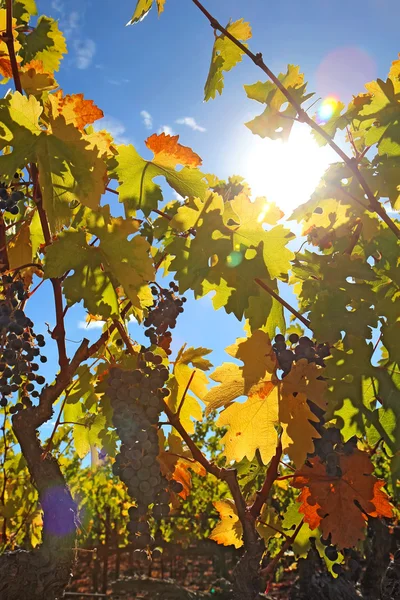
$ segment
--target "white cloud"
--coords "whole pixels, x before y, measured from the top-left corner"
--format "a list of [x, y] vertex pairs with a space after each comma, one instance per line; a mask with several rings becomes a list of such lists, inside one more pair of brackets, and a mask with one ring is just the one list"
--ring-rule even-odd
[[101, 130], [105, 129], [112, 135], [116, 144], [124, 144], [126, 145], [132, 143], [128, 136], [124, 135], [126, 132], [126, 128], [124, 124], [116, 118], [107, 116], [97, 121], [95, 128], [97, 130]]
[[62, 13], [64, 13], [64, 6], [62, 1], [60, 0], [52, 0], [51, 5], [52, 8], [56, 11]]
[[96, 51], [96, 45], [94, 41], [88, 38], [83, 40], [75, 39], [73, 43], [75, 54], [76, 65], [78, 69], [86, 69], [90, 66]]
[[176, 121], [177, 124], [185, 125], [191, 128], [192, 130], [201, 132], [205, 132], [206, 130], [205, 128], [197, 124], [197, 123], [193, 117], [186, 117], [178, 119]]
[[[77, 325], [78, 329], [89, 330], [93, 330], [102, 329], [106, 322], [107, 321], [98, 321], [94, 320], [90, 321], [91, 322], [80, 320]], [[137, 319], [132, 315], [131, 314], [128, 320], [128, 324], [137, 324]]]
[[[110, 85], [120, 86], [121, 85], [126, 84], [130, 82], [130, 80], [125, 78], [120, 79], [116, 79], [108, 78], [107, 81]], [[98, 67], [96, 64], [96, 68], [98, 68]]]
[[62, 22], [61, 27], [66, 37], [70, 37], [73, 33], [75, 31], [79, 28], [79, 21], [80, 17], [78, 12], [73, 11], [67, 16], [69, 17], [64, 17]]
[[163, 133], [167, 135], [174, 135], [174, 133], [172, 129], [169, 125], [163, 125], [158, 131], [159, 134]]
[[79, 321], [78, 324], [78, 328], [86, 330], [87, 328], [88, 330], [95, 329], [102, 329], [105, 323], [104, 321], [94, 321], [94, 320], [89, 322], [85, 321]]
[[140, 114], [143, 120], [143, 122], [145, 126], [147, 129], [151, 129], [153, 125], [153, 121], [152, 117], [148, 111], [144, 110], [142, 110]]

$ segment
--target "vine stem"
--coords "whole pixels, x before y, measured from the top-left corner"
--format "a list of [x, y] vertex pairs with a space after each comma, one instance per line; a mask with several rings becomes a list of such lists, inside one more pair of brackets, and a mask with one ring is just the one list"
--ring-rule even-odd
[[61, 417], [67, 400], [70, 392], [70, 390], [67, 390], [64, 398], [61, 405], [60, 410], [58, 415], [49, 440], [43, 453], [42, 460], [44, 460], [47, 456], [50, 451], [51, 451], [54, 437], [57, 430], [61, 422]]
[[124, 326], [123, 325], [119, 320], [115, 319], [113, 322], [121, 337], [124, 342], [128, 352], [132, 355], [134, 355], [135, 351], [131, 341]]
[[186, 386], [176, 413], [177, 416], [179, 417], [187, 394], [189, 390], [191, 384], [196, 373], [196, 370], [193, 370]]
[[281, 82], [265, 63], [261, 53], [254, 54], [249, 48], [242, 43], [225, 28], [211, 15], [199, 0], [191, 0], [208, 20], [213, 29], [219, 31], [240, 49], [245, 54], [252, 60], [254, 64], [262, 70], [271, 80], [281, 92], [289, 103], [296, 109], [299, 121], [305, 123], [317, 133], [321, 136], [343, 161], [351, 171], [359, 183], [368, 199], [370, 206], [370, 210], [377, 213], [396, 236], [400, 240], [400, 230], [394, 221], [389, 217], [384, 208], [379, 202], [368, 185], [363, 175], [358, 168], [358, 160], [348, 156], [335, 142], [327, 132], [313, 120], [301, 106], [290, 92]]
[[[66, 334], [64, 320], [64, 311], [61, 281], [59, 278], [51, 278], [53, 290], [56, 316], [56, 325], [50, 336], [56, 341], [58, 350], [58, 360], [61, 371], [66, 370], [69, 364], [69, 361], [66, 350]], [[43, 206], [42, 195], [38, 179], [38, 170], [36, 164], [31, 164], [31, 176], [34, 183], [34, 190], [33, 194], [35, 203], [37, 207], [40, 221], [46, 246], [52, 244], [52, 238], [46, 213]]]
[[6, 36], [5, 40], [9, 54], [10, 61], [13, 75], [14, 83], [16, 90], [22, 94], [23, 92], [21, 83], [15, 51], [14, 44], [13, 29], [12, 25], [13, 19], [13, 0], [6, 0]]
[[267, 499], [271, 489], [274, 482], [278, 477], [278, 470], [282, 455], [282, 445], [280, 439], [277, 446], [275, 455], [272, 459], [267, 471], [266, 477], [263, 485], [261, 489], [257, 493], [256, 498], [253, 504], [250, 508], [250, 513], [254, 518], [258, 517], [261, 511], [263, 506]]
[[253, 281], [258, 285], [267, 292], [299, 320], [308, 328], [310, 328], [310, 321], [303, 316], [293, 307], [283, 299], [271, 288], [264, 282], [258, 278]]

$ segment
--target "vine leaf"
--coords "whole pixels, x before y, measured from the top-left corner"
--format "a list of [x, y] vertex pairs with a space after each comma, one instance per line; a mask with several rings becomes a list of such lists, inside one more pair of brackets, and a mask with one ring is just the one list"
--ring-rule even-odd
[[324, 370], [313, 363], [309, 363], [305, 358], [296, 362], [283, 380], [281, 387], [279, 418], [283, 429], [282, 436], [283, 451], [290, 457], [297, 466], [301, 466], [307, 458], [307, 454], [315, 452], [313, 440], [321, 437], [311, 423], [320, 421], [312, 411], [310, 405], [311, 401], [325, 411], [327, 404], [324, 397], [327, 386], [326, 381], [319, 379]]
[[[223, 196], [217, 193], [208, 192], [204, 200], [195, 198], [189, 200], [179, 207], [170, 224], [171, 230], [186, 231], [192, 227], [197, 231], [195, 237], [172, 235], [166, 244], [168, 255], [173, 257], [167, 271], [174, 271], [182, 292], [192, 288], [196, 297], [201, 297], [212, 291], [214, 295], [212, 300], [215, 310], [224, 307], [227, 313], [232, 313], [240, 320], [245, 316], [249, 321], [251, 330], [264, 328], [272, 333], [280, 319], [282, 308], [277, 301], [275, 306], [272, 300], [255, 282], [257, 278], [263, 281], [278, 293], [277, 284], [272, 278], [276, 276], [283, 277], [286, 281], [292, 254], [286, 247], [293, 235], [279, 224], [266, 232], [262, 224], [273, 222], [279, 213], [261, 197], [254, 204], [249, 196], [240, 193], [231, 200], [224, 201]], [[278, 320], [270, 319], [271, 315]]]
[[43, 205], [52, 229], [56, 230], [69, 221], [72, 215], [69, 203], [76, 199], [86, 206], [96, 210], [105, 188], [106, 178], [106, 166], [104, 160], [98, 156], [98, 150], [88, 148], [89, 144], [74, 125], [67, 125], [63, 116], [53, 119], [49, 117], [47, 130], [38, 122], [43, 110], [36, 98], [32, 96], [28, 98], [17, 92], [0, 101], [0, 114], [1, 128], [4, 132], [0, 141], [0, 147], [13, 146], [12, 152], [0, 156], [0, 178], [8, 182], [13, 178], [15, 171], [22, 169], [29, 162], [37, 163], [39, 170], [39, 181], [42, 193]]
[[26, 94], [28, 95], [40, 96], [43, 92], [52, 90], [57, 88], [58, 85], [52, 74], [45, 72], [41, 61], [33, 60], [32, 61], [24, 65], [20, 74], [21, 84]]
[[243, 529], [237, 513], [237, 509], [234, 503], [231, 499], [226, 499], [224, 500], [214, 502], [214, 506], [218, 511], [221, 519], [211, 533], [209, 537], [219, 544], [227, 546], [232, 545], [237, 549], [243, 545]]
[[[45, 278], [59, 277], [73, 268], [74, 274], [67, 277], [63, 283], [64, 291], [68, 304], [71, 305], [82, 300], [89, 313], [107, 318], [119, 315], [118, 287], [122, 286], [125, 293], [136, 309], [136, 313], [140, 318], [143, 307], [151, 305], [152, 301], [147, 282], [154, 279], [154, 269], [149, 253], [149, 244], [141, 235], [136, 235], [139, 227], [137, 222], [133, 220], [126, 221], [122, 218], [110, 217], [109, 207], [107, 205], [99, 211], [88, 214], [85, 229], [76, 230], [72, 228], [60, 233], [58, 238], [46, 251]], [[100, 242], [98, 246], [89, 246], [88, 242], [93, 234]]]
[[49, 96], [49, 100], [52, 108], [53, 118], [55, 118], [60, 115], [63, 116], [67, 125], [72, 124], [82, 132], [86, 125], [91, 124], [97, 120], [104, 117], [103, 111], [96, 106], [93, 101], [85, 99], [83, 94], [76, 94], [63, 96], [62, 90], [58, 90], [56, 93]]
[[252, 393], [254, 387], [265, 380], [269, 381], [276, 368], [276, 358], [268, 335], [261, 330], [257, 330], [248, 338], [239, 338], [236, 343], [226, 349], [227, 353], [233, 357], [243, 362], [243, 367], [233, 363], [225, 363], [213, 372], [211, 379], [222, 384], [212, 388], [202, 400], [207, 405], [206, 415], [219, 408], [229, 406], [233, 401], [241, 396]]
[[[227, 461], [234, 460], [238, 462], [245, 457], [252, 460], [258, 448], [264, 464], [267, 464], [275, 453], [277, 438], [276, 426], [281, 425], [283, 449], [298, 466], [302, 465], [308, 454], [314, 451], [313, 439], [320, 437], [313, 425], [318, 419], [312, 412], [310, 404], [313, 403], [322, 409], [326, 410], [325, 392], [328, 384], [321, 377], [324, 369], [304, 359], [297, 361], [283, 381], [278, 380], [275, 374], [277, 366], [276, 359], [269, 337], [265, 332], [257, 330], [248, 338], [240, 339], [233, 345], [227, 348], [228, 354], [244, 362], [243, 367], [233, 363], [225, 363], [212, 373], [211, 379], [221, 384], [212, 388], [203, 399], [206, 406], [206, 415], [215, 410], [224, 407], [216, 424], [229, 428], [223, 439]], [[233, 402], [243, 396], [249, 397], [245, 403]]]
[[256, 526], [257, 530], [260, 535], [266, 543], [271, 537], [278, 535], [277, 529], [278, 531], [282, 531], [282, 522], [280, 518], [273, 507], [269, 506], [265, 504], [261, 513], [259, 521]]
[[165, 436], [161, 429], [159, 432], [159, 445], [161, 449], [158, 459], [163, 475], [178, 481], [182, 484], [183, 489], [179, 494], [182, 498], [186, 499], [191, 491], [192, 481], [190, 470], [201, 476], [205, 476], [206, 472], [203, 466], [196, 461], [193, 461], [191, 453], [189, 449], [183, 446], [182, 439], [173, 433], [168, 434], [168, 450], [165, 449]]
[[298, 500], [301, 504], [299, 511], [304, 514], [304, 518], [312, 530], [320, 525], [324, 538], [331, 536], [333, 545], [337, 545], [341, 549], [355, 546], [359, 540], [363, 540], [365, 536], [364, 531], [367, 519], [366, 515], [391, 518], [393, 514], [387, 495], [381, 489], [385, 482], [377, 480], [372, 474], [373, 465], [368, 454], [356, 449], [351, 455], [338, 454], [339, 466], [342, 475], [334, 477], [328, 475], [324, 464], [316, 457], [310, 459], [311, 466], [305, 465], [295, 473], [292, 483], [294, 487], [303, 490]]
[[[204, 98], [206, 102], [211, 98], [215, 98], [217, 91], [221, 96], [224, 86], [224, 78], [223, 73], [229, 71], [237, 65], [242, 59], [244, 52], [222, 33], [216, 36], [213, 48], [210, 68], [204, 91]], [[243, 43], [251, 38], [252, 34], [250, 24], [241, 19], [227, 25], [227, 31]]]
[[35, 0], [15, 0], [13, 7], [13, 15], [18, 22], [27, 23], [29, 22], [31, 16], [37, 16], [37, 8]]
[[222, 440], [224, 447], [224, 455], [228, 463], [232, 461], [239, 462], [246, 456], [251, 462], [258, 450], [264, 464], [268, 464], [276, 452], [278, 438], [276, 428], [279, 422], [278, 405], [278, 387], [270, 380], [252, 388], [247, 401], [230, 405], [222, 412], [217, 422], [217, 426], [229, 428]]
[[[174, 190], [183, 197], [196, 197], [203, 198], [207, 188], [203, 173], [198, 168], [201, 164], [201, 158], [189, 148], [178, 143], [179, 136], [170, 136], [163, 133], [158, 135], [154, 134], [146, 140], [146, 146], [155, 153], [152, 161], [146, 161], [140, 156], [132, 145], [118, 147], [117, 165], [113, 174], [120, 184], [117, 189], [120, 201], [124, 203], [126, 212], [129, 216], [139, 209], [147, 215], [158, 206], [158, 202], [162, 200], [161, 187], [152, 180], [158, 176], [163, 176]], [[176, 170], [177, 165], [182, 165], [183, 169]]]
[[57, 21], [42, 15], [38, 20], [36, 27], [27, 35], [23, 39], [23, 48], [24, 62], [27, 63], [34, 59], [42, 62], [44, 70], [51, 73], [58, 71], [62, 57], [67, 53], [67, 49], [65, 39], [58, 27]]
[[[281, 91], [270, 81], [262, 82], [260, 81], [251, 85], [245, 85], [244, 87], [248, 97], [267, 106], [263, 113], [245, 124], [253, 133], [263, 138], [268, 137], [274, 140], [280, 139], [286, 142], [289, 137], [297, 112], [295, 108], [289, 103]], [[298, 104], [302, 104], [314, 95], [313, 93], [306, 94], [306, 84], [298, 66], [288, 65], [287, 72], [279, 74], [278, 78], [282, 84], [291, 94]], [[287, 106], [282, 110], [283, 105]]]
[[[190, 348], [185, 351], [184, 346], [178, 353], [174, 366], [173, 374], [168, 384], [170, 390], [170, 394], [165, 401], [173, 412], [177, 412], [180, 406], [180, 420], [185, 429], [189, 433], [194, 433], [194, 424], [193, 419], [198, 420], [202, 419], [202, 411], [198, 401], [190, 392], [192, 392], [198, 399], [202, 400], [207, 393], [208, 378], [202, 370], [208, 370], [212, 364], [204, 358], [204, 354], [208, 354], [212, 351], [204, 348]], [[184, 401], [181, 406], [181, 403], [184, 397]]]
[[[138, 0], [134, 13], [127, 25], [131, 25], [143, 20], [148, 14], [153, 6], [154, 0]], [[163, 11], [166, 0], [155, 0], [157, 5], [158, 15], [160, 15]]]

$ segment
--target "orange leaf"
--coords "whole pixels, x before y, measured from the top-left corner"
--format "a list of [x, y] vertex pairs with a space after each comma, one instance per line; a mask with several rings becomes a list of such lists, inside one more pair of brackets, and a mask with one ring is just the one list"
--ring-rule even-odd
[[66, 96], [62, 98], [62, 92], [60, 89], [55, 95], [58, 101], [58, 112], [63, 115], [67, 124], [73, 123], [78, 129], [82, 130], [86, 125], [91, 124], [95, 121], [102, 118], [104, 115], [103, 111], [96, 106], [92, 100], [85, 100], [83, 94], [66, 95]]
[[326, 539], [331, 534], [332, 544], [337, 545], [339, 549], [355, 546], [358, 541], [365, 538], [366, 515], [392, 517], [392, 509], [386, 494], [381, 489], [384, 484], [372, 475], [373, 466], [368, 454], [358, 450], [349, 455], [337, 454], [341, 475], [333, 477], [327, 475], [325, 466], [317, 456], [309, 461], [312, 467], [305, 465], [296, 472], [292, 482], [293, 486], [302, 490], [298, 500], [301, 504], [299, 511], [305, 515], [305, 519], [313, 530], [318, 525], [318, 516], [323, 534]]
[[179, 136], [172, 136], [162, 133], [158, 135], [154, 134], [146, 140], [146, 145], [155, 155], [154, 161], [159, 165], [173, 168], [178, 164], [191, 167], [199, 167], [202, 163], [201, 159], [191, 148], [178, 144]]
[[[304, 515], [304, 521], [310, 525], [310, 529], [314, 530], [318, 527], [321, 521], [321, 517], [319, 516], [318, 511], [321, 507], [316, 503], [313, 505], [309, 504], [308, 501], [311, 495], [310, 489], [308, 487], [304, 487], [301, 492], [297, 500], [297, 501], [302, 503], [299, 512], [302, 512]], [[306, 507], [306, 510], [303, 510], [303, 507]]]
[[190, 493], [191, 488], [192, 484], [192, 479], [191, 475], [189, 471], [190, 468], [203, 477], [206, 473], [205, 469], [198, 463], [188, 462], [184, 460], [179, 459], [176, 465], [175, 470], [173, 474], [173, 479], [181, 483], [184, 489], [178, 494], [184, 499], [186, 499]]
[[5, 77], [10, 78], [13, 76], [12, 71], [10, 60], [7, 56], [0, 56], [0, 73]]

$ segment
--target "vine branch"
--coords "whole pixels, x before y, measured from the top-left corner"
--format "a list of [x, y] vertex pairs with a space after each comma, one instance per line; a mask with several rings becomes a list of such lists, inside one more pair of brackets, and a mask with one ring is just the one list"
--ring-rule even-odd
[[3, 38], [6, 43], [8, 51], [13, 75], [14, 83], [16, 90], [22, 94], [23, 92], [19, 73], [17, 60], [15, 52], [12, 22], [13, 22], [13, 0], [6, 0], [6, 32], [5, 39]]
[[303, 316], [293, 307], [282, 298], [271, 288], [264, 282], [258, 278], [253, 281], [258, 285], [267, 292], [283, 306], [290, 312], [298, 319], [308, 328], [310, 328], [310, 321]]
[[282, 445], [280, 440], [279, 442], [276, 451], [275, 455], [272, 459], [267, 471], [265, 480], [263, 485], [261, 489], [257, 493], [256, 498], [253, 504], [250, 508], [250, 512], [253, 517], [256, 518], [258, 517], [261, 511], [263, 506], [267, 499], [271, 489], [274, 482], [278, 476], [278, 470], [282, 455]]

